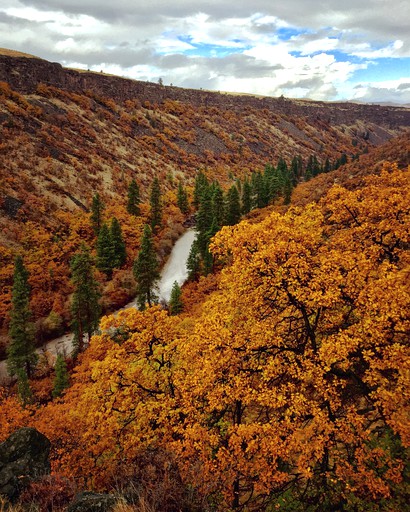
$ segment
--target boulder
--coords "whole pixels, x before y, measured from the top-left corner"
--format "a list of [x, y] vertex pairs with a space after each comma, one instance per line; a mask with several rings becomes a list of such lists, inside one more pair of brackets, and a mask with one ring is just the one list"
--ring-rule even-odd
[[66, 512], [111, 512], [117, 503], [119, 498], [113, 495], [86, 491], [78, 494], [68, 508]]
[[9, 436], [4, 442], [0, 444], [0, 495], [4, 496], [11, 501], [15, 501], [30, 481], [37, 479], [42, 476], [49, 474], [51, 469], [49, 460], [50, 442], [45, 436], [35, 429], [26, 427], [18, 430]]

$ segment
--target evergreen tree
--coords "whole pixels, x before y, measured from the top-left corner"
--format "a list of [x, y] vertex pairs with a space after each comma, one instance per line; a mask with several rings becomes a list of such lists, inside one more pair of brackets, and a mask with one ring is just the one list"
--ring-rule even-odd
[[245, 215], [251, 211], [252, 207], [252, 201], [251, 186], [247, 178], [245, 181], [243, 185], [242, 198], [242, 204], [241, 213]]
[[87, 247], [83, 245], [80, 252], [74, 255], [70, 263], [72, 275], [71, 280], [74, 287], [74, 291], [71, 304], [72, 322], [72, 326], [74, 334], [74, 357], [84, 349], [84, 336], [88, 335], [88, 343], [92, 335], [98, 327], [99, 322], [100, 310], [99, 300], [100, 296], [98, 283], [95, 279], [93, 269], [91, 256]]
[[194, 207], [198, 209], [201, 201], [201, 198], [205, 191], [209, 188], [209, 184], [208, 180], [203, 172], [204, 171], [199, 171], [199, 172], [195, 180], [194, 191], [193, 203]]
[[290, 204], [293, 187], [291, 176], [289, 172], [287, 172], [284, 177], [283, 192], [284, 200], [284, 204]]
[[130, 183], [128, 190], [128, 195], [127, 210], [131, 215], [138, 216], [140, 215], [140, 194], [139, 187], [136, 181], [133, 179]]
[[264, 190], [264, 182], [262, 174], [259, 172], [253, 172], [251, 176], [251, 183], [253, 202], [253, 206], [257, 208], [262, 208], [266, 206]]
[[348, 161], [347, 155], [344, 153], [343, 153], [340, 158], [340, 165], [345, 165]]
[[61, 354], [58, 354], [55, 366], [55, 376], [53, 384], [52, 396], [55, 398], [60, 396], [65, 389], [69, 387], [69, 375], [67, 369], [66, 361]]
[[212, 253], [209, 250], [209, 244], [203, 257], [203, 269], [202, 271], [205, 276], [211, 273], [212, 273], [214, 261]]
[[114, 268], [121, 268], [125, 264], [127, 255], [126, 252], [126, 247], [122, 232], [122, 229], [120, 224], [116, 217], [113, 217], [111, 222], [110, 233], [111, 238], [111, 242], [114, 258], [113, 265], [114, 263]]
[[162, 214], [161, 195], [160, 184], [158, 178], [156, 177], [153, 182], [151, 190], [150, 199], [150, 208], [151, 206], [150, 215], [150, 225], [153, 233], [155, 233], [157, 229], [162, 223]]
[[158, 263], [152, 239], [152, 232], [149, 226], [145, 225], [141, 243], [141, 247], [136, 260], [135, 259], [133, 270], [137, 285], [137, 300], [140, 310], [144, 310], [147, 302], [149, 306], [156, 302], [157, 298], [155, 294], [155, 285], [160, 276]]
[[209, 231], [211, 227], [213, 220], [211, 191], [209, 187], [203, 191], [200, 201], [199, 209], [196, 215], [197, 244], [201, 257], [203, 258], [206, 252], [209, 241]]
[[225, 224], [229, 226], [233, 226], [239, 222], [241, 217], [241, 210], [239, 194], [237, 187], [233, 184], [228, 191], [227, 198], [226, 209]]
[[178, 186], [177, 197], [177, 204], [181, 212], [185, 215], [189, 212], [189, 208], [188, 197], [187, 193], [181, 182], [180, 182]]
[[100, 198], [98, 193], [93, 196], [91, 210], [91, 217], [90, 217], [93, 230], [95, 235], [98, 236], [100, 230], [102, 225], [102, 214], [104, 209], [104, 205]]
[[211, 236], [217, 232], [223, 226], [225, 213], [225, 208], [224, 195], [221, 187], [218, 182], [214, 182], [211, 187], [211, 204], [212, 216], [211, 225], [213, 225], [213, 232]]
[[17, 380], [17, 390], [18, 396], [23, 407], [31, 403], [33, 397], [28, 378], [27, 373], [23, 368], [19, 368], [16, 372]]
[[293, 184], [293, 186], [296, 186], [300, 179], [302, 175], [303, 171], [303, 164], [302, 159], [300, 155], [293, 157], [291, 164], [291, 173]]
[[104, 223], [101, 228], [98, 236], [97, 243], [97, 255], [96, 266], [100, 271], [105, 273], [109, 280], [112, 278], [112, 272], [115, 265], [115, 254], [110, 231], [107, 225]]
[[181, 289], [177, 282], [178, 281], [174, 281], [173, 286], [171, 292], [169, 304], [169, 310], [171, 315], [176, 315], [180, 313], [183, 309], [183, 303], [181, 299], [181, 295], [182, 295]]
[[192, 280], [196, 278], [200, 271], [200, 254], [197, 239], [195, 239], [191, 247], [189, 255], [187, 261], [188, 279]]
[[29, 306], [30, 290], [28, 282], [28, 272], [25, 267], [21, 256], [16, 256], [13, 276], [12, 299], [12, 308], [10, 314], [10, 321], [9, 332], [10, 342], [7, 348], [7, 365], [8, 371], [11, 376], [20, 375], [19, 379], [21, 379], [22, 371], [28, 380], [37, 362], [38, 357], [35, 351], [34, 340], [34, 326], [31, 320], [31, 311]]

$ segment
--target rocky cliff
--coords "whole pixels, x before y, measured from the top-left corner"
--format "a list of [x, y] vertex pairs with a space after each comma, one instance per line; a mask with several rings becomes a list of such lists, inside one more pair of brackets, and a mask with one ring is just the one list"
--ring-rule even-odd
[[24, 94], [33, 94], [40, 83], [60, 88], [70, 92], [81, 93], [91, 91], [95, 94], [110, 98], [119, 103], [136, 99], [153, 103], [159, 103], [166, 99], [174, 100], [197, 107], [210, 107], [237, 112], [253, 109], [268, 109], [277, 113], [292, 116], [301, 116], [322, 121], [334, 125], [351, 125], [360, 120], [391, 129], [410, 126], [410, 109], [402, 107], [391, 107], [365, 104], [345, 103], [330, 103], [301, 100], [292, 100], [285, 98], [258, 97], [249, 95], [239, 95], [181, 88], [128, 79], [102, 73], [88, 72], [64, 68], [58, 63], [53, 63], [37, 58], [7, 55], [0, 52], [0, 80], [8, 83], [15, 90]]

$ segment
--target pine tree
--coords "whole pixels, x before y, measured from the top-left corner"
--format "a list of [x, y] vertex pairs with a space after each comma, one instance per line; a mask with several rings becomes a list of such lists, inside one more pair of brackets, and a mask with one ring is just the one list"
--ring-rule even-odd
[[252, 200], [251, 187], [249, 182], [246, 178], [245, 181], [243, 185], [242, 198], [242, 207], [241, 212], [245, 215], [251, 211], [252, 207]]
[[97, 244], [97, 255], [96, 266], [100, 271], [105, 273], [109, 280], [112, 278], [112, 272], [115, 265], [115, 254], [110, 231], [107, 225], [104, 223], [101, 228], [98, 235]]
[[209, 250], [209, 245], [203, 257], [203, 267], [202, 271], [205, 276], [211, 273], [213, 269], [214, 259], [212, 254]]
[[95, 235], [98, 236], [100, 230], [102, 225], [102, 214], [104, 209], [104, 205], [100, 198], [98, 193], [93, 196], [91, 210], [91, 214], [90, 218], [93, 230]]
[[289, 172], [286, 172], [284, 179], [283, 188], [284, 204], [290, 204], [292, 191], [293, 189], [291, 176]]
[[19, 368], [16, 373], [17, 379], [17, 393], [20, 401], [23, 407], [28, 406], [32, 401], [33, 397], [28, 377], [26, 372], [23, 368]]
[[160, 184], [158, 178], [156, 177], [153, 182], [151, 190], [150, 199], [150, 208], [151, 206], [150, 215], [150, 225], [153, 233], [155, 233], [157, 229], [162, 223], [162, 214], [161, 195]]
[[158, 263], [152, 239], [152, 232], [149, 226], [145, 225], [141, 243], [141, 248], [134, 263], [133, 270], [137, 285], [137, 300], [140, 310], [144, 310], [147, 302], [149, 306], [156, 302], [157, 298], [155, 294], [155, 285], [160, 276]]
[[55, 377], [53, 382], [53, 386], [52, 395], [55, 398], [60, 396], [65, 389], [69, 387], [69, 375], [67, 369], [66, 361], [61, 354], [58, 354], [55, 366]]
[[209, 183], [207, 178], [203, 172], [204, 171], [199, 171], [198, 175], [196, 176], [194, 188], [194, 194], [193, 201], [194, 207], [198, 209], [201, 201], [201, 199], [204, 193], [209, 187]]
[[180, 287], [177, 282], [178, 281], [174, 281], [173, 286], [171, 292], [169, 304], [169, 310], [171, 315], [176, 315], [180, 313], [183, 309], [183, 303], [181, 299], [182, 292]]
[[188, 279], [192, 280], [196, 278], [200, 271], [200, 254], [197, 239], [195, 239], [191, 247], [189, 255], [187, 261]]
[[188, 197], [187, 193], [181, 182], [180, 182], [178, 186], [177, 197], [177, 204], [180, 210], [184, 215], [188, 213], [189, 212], [189, 208]]
[[234, 184], [228, 191], [227, 197], [226, 208], [225, 224], [229, 226], [233, 226], [239, 222], [241, 217], [241, 210], [239, 194], [237, 187]]
[[214, 233], [219, 230], [223, 226], [225, 213], [225, 209], [224, 196], [221, 186], [218, 182], [214, 182], [211, 187], [211, 201], [212, 217], [211, 226], [213, 223], [216, 227], [216, 231]]
[[209, 231], [212, 225], [213, 220], [211, 191], [210, 188], [204, 189], [204, 190], [200, 199], [199, 209], [196, 215], [196, 226], [197, 234], [196, 238], [197, 242], [197, 246], [200, 254], [202, 258], [204, 257], [206, 252], [209, 241]]
[[253, 172], [251, 176], [251, 185], [253, 201], [253, 206], [257, 208], [262, 208], [267, 205], [265, 199], [264, 186], [265, 186], [263, 177], [260, 172]]
[[121, 226], [119, 222], [116, 217], [113, 217], [111, 222], [110, 233], [111, 239], [111, 243], [114, 255], [114, 268], [121, 268], [125, 264], [127, 255], [126, 252], [126, 247], [122, 232]]
[[98, 327], [101, 308], [99, 304], [100, 295], [98, 282], [95, 280], [94, 275], [91, 256], [87, 247], [83, 245], [80, 252], [73, 257], [70, 263], [72, 275], [71, 280], [74, 287], [74, 291], [71, 304], [72, 324], [74, 335], [74, 356], [84, 350], [84, 336], [88, 335], [88, 343], [92, 335]]
[[31, 320], [31, 311], [29, 306], [30, 290], [28, 282], [28, 272], [25, 267], [21, 256], [17, 256], [15, 260], [12, 294], [12, 308], [10, 314], [10, 321], [9, 332], [10, 342], [7, 351], [7, 365], [8, 371], [11, 376], [18, 375], [19, 372], [25, 372], [27, 379], [31, 374], [33, 369], [37, 363], [38, 357], [35, 351], [34, 340], [34, 326]]
[[130, 183], [128, 190], [128, 195], [127, 210], [131, 215], [138, 216], [140, 215], [140, 194], [139, 187], [134, 178]]

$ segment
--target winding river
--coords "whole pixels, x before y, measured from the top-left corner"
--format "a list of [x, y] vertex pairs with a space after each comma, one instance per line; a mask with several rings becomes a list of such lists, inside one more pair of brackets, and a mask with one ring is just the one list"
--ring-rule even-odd
[[[188, 277], [188, 273], [186, 265], [192, 243], [195, 238], [195, 231], [192, 228], [183, 234], [176, 242], [167, 261], [162, 270], [160, 278], [158, 282], [158, 295], [160, 302], [168, 302], [170, 298], [172, 287], [175, 280], [180, 286], [184, 283]], [[73, 333], [67, 333], [59, 337], [49, 341], [38, 349], [39, 354], [47, 352], [53, 355], [59, 354], [69, 355], [72, 349]], [[8, 380], [8, 376], [5, 361], [0, 361], [0, 383]], [[136, 307], [135, 299], [123, 308]]]

